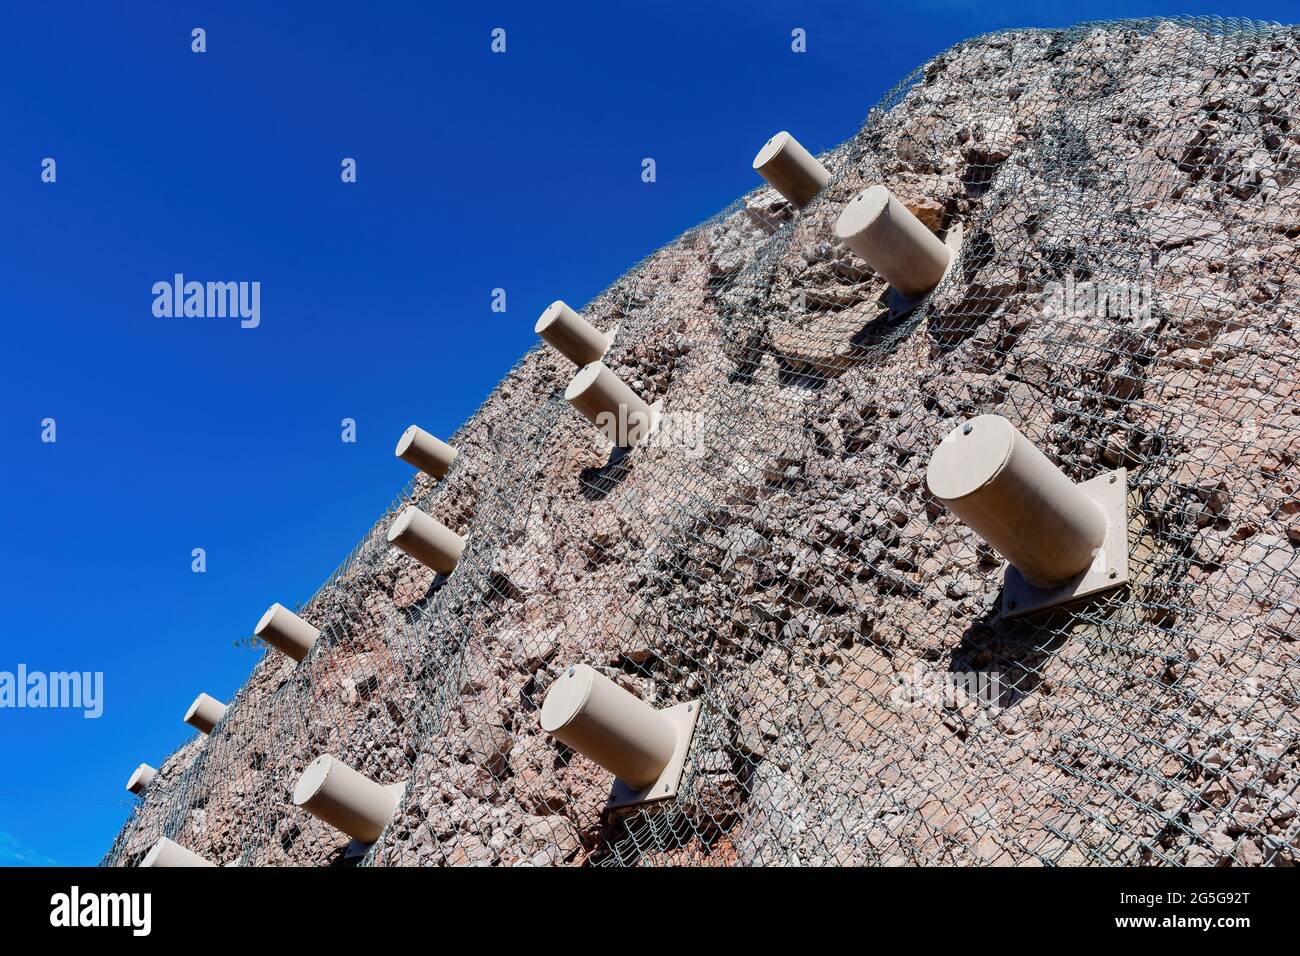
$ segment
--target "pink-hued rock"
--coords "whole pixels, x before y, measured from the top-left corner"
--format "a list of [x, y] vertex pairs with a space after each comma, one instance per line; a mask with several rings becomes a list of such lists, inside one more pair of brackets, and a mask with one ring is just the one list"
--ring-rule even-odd
[[[164, 834], [218, 863], [342, 865], [348, 840], [289, 804], [294, 779], [325, 751], [382, 783], [407, 782], [402, 804], [365, 865], [1294, 864], [1300, 736], [1294, 698], [1300, 643], [1300, 407], [1293, 397], [1300, 352], [1292, 317], [1300, 292], [1300, 200], [1293, 160], [1300, 54], [1290, 34], [1157, 22], [984, 36], [936, 56], [856, 137], [821, 157], [832, 180], [798, 215], [767, 186], [650, 256], [580, 312], [601, 331], [619, 330], [604, 362], [646, 401], [664, 400], [664, 436], [620, 460], [561, 397], [573, 366], [546, 347], [528, 352], [451, 440], [461, 454], [440, 483], [418, 474], [331, 580], [298, 612], [323, 634], [301, 666], [277, 654], [260, 659], [216, 736], [191, 741], [166, 760], [108, 859], [131, 864]], [[1122, 465], [1129, 470], [1131, 587], [1051, 619], [998, 621], [1001, 561], [924, 490], [928, 456], [957, 421], [983, 413], [1003, 414], [1076, 481]], [[537, 712], [552, 681], [584, 661], [656, 706], [704, 701], [680, 796], [672, 804], [606, 815], [610, 775], [541, 732]], [[842, 203], [882, 181], [933, 231], [963, 228], [961, 254], [932, 297], [909, 317], [891, 317], [887, 285], [832, 238]], [[445, 582], [385, 546], [383, 528], [410, 503], [469, 539], [460, 565]]]

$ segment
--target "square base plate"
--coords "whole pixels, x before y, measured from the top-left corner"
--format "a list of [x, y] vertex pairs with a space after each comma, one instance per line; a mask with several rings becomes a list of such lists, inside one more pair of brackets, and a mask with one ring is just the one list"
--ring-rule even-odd
[[684, 769], [686, 759], [701, 710], [701, 702], [697, 700], [676, 705], [660, 711], [674, 722], [678, 731], [677, 743], [672, 756], [659, 778], [651, 785], [643, 789], [634, 789], [623, 781], [616, 778], [605, 810], [614, 810], [671, 798], [677, 795]]
[[631, 447], [638, 447], [648, 442], [656, 432], [663, 419], [663, 414], [664, 400], [660, 399], [650, 406], [652, 419], [649, 427], [639, 441], [633, 443]]
[[[344, 859], [349, 860], [365, 855], [373, 844], [353, 838], [345, 848]], [[393, 793], [397, 801], [395, 808], [399, 805], [408, 781], [402, 781], [394, 784], [384, 785], [384, 789]]]
[[657, 430], [663, 419], [663, 399], [659, 399], [651, 407], [652, 420], [649, 428], [639, 441], [628, 446], [613, 445], [606, 467], [617, 464], [626, 458], [636, 448], [648, 443]]
[[1101, 474], [1076, 486], [1103, 507], [1107, 520], [1107, 535], [1092, 565], [1075, 578], [1056, 588], [1042, 589], [1029, 584], [1017, 569], [1007, 563], [1005, 570], [1001, 614], [1003, 619], [1012, 619], [1075, 601], [1129, 583], [1128, 550], [1127, 474], [1125, 467]]
[[616, 323], [608, 332], [604, 333], [607, 337], [610, 344], [607, 348], [601, 355], [599, 360], [603, 361], [605, 357], [613, 347], [617, 335], [621, 327], [621, 323]]
[[[450, 573], [444, 573], [439, 571], [435, 571], [435, 575], [429, 586], [428, 590], [426, 594], [426, 598], [444, 586], [449, 581]], [[462, 557], [467, 546], [473, 531], [468, 531], [463, 537], [463, 544], [461, 553]], [[451, 573], [454, 573], [455, 569], [454, 567]]]
[[[930, 293], [925, 293], [913, 299], [908, 298], [891, 286], [887, 293], [888, 317], [889, 321], [897, 321], [911, 314]], [[943, 241], [950, 252], [950, 258], [940, 281], [947, 277], [958, 257], [964, 238], [964, 225], [960, 222], [955, 222], [949, 228]]]

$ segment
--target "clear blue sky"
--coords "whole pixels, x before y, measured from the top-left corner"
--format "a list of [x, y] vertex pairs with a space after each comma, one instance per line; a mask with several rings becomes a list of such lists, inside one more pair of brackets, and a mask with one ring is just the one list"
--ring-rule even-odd
[[[406, 424], [450, 435], [529, 346], [536, 314], [556, 297], [582, 304], [639, 259], [756, 184], [749, 161], [771, 132], [787, 127], [815, 151], [850, 137], [875, 101], [915, 66], [955, 42], [993, 29], [1135, 15], [1214, 12], [1294, 22], [1294, 5], [946, 2], [782, 4], [777, 2], [432, 4], [194, 3], [7, 3], [0, 17], [0, 450], [1, 563], [0, 669], [104, 671], [104, 716], [90, 721], [76, 711], [0, 710], [0, 863], [96, 863], [127, 814], [126, 776], [140, 760], [157, 765], [189, 735], [180, 717], [198, 690], [230, 698], [257, 658], [234, 646], [272, 600], [291, 606], [309, 597], [410, 476], [391, 448]], [[155, 319], [151, 286], [179, 272], [196, 279], [261, 282], [261, 327], [244, 330], [233, 319]], [[790, 52], [791, 28], [807, 29], [808, 53]], [[507, 30], [507, 54], [489, 52], [492, 28]], [[340, 182], [342, 158], [357, 159], [358, 183]], [[207, 29], [207, 53], [191, 53], [191, 28]], [[57, 420], [57, 444], [41, 443], [41, 419]], [[192, 548], [206, 548], [208, 572], [191, 573]], [[658, 182], [641, 182], [641, 158], [656, 159]], [[357, 420], [358, 442], [340, 441], [342, 418]], [[507, 289], [507, 313], [490, 311], [493, 288]], [[57, 160], [57, 182], [41, 183], [43, 158]]]

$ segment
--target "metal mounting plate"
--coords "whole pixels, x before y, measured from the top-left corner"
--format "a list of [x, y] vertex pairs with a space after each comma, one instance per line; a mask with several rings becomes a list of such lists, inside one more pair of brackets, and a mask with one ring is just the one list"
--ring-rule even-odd
[[[353, 838], [345, 848], [344, 859], [349, 860], [365, 855], [373, 844]], [[382, 786], [386, 790], [393, 792], [397, 802], [395, 806], [399, 806], [408, 781], [403, 781]]]
[[1053, 589], [1041, 589], [1029, 584], [1017, 569], [1008, 563], [1005, 568], [1001, 615], [1005, 619], [1016, 618], [1076, 601], [1101, 592], [1126, 585], [1129, 580], [1128, 518], [1127, 511], [1127, 473], [1125, 468], [1118, 468], [1078, 484], [1079, 489], [1103, 507], [1107, 518], [1107, 534], [1096, 560], [1088, 569], [1067, 583]]
[[701, 709], [701, 702], [697, 700], [684, 703], [659, 711], [674, 722], [678, 730], [678, 739], [672, 757], [658, 779], [648, 787], [639, 790], [633, 788], [621, 780], [615, 779], [605, 810], [614, 810], [672, 798], [677, 795], [690, 747]]
[[664, 400], [660, 399], [650, 406], [652, 419], [650, 427], [638, 442], [626, 447], [611, 444], [610, 456], [605, 466], [607, 467], [618, 464], [629, 456], [635, 449], [644, 445], [650, 440], [658, 429], [663, 419], [663, 412]]
[[[927, 292], [913, 299], [908, 298], [891, 286], [887, 293], [888, 317], [890, 321], [897, 321], [911, 314], [931, 293]], [[950, 251], [951, 255], [940, 282], [950, 273], [957, 259], [964, 240], [964, 225], [959, 221], [952, 224], [945, 235], [944, 244]]]
[[634, 443], [632, 447], [638, 447], [645, 444], [651, 439], [658, 429], [663, 419], [664, 400], [660, 399], [653, 403], [650, 407], [652, 418], [650, 426], [640, 440]]
[[606, 349], [601, 355], [599, 361], [603, 361], [613, 347], [617, 335], [621, 328], [621, 323], [616, 323], [608, 332], [604, 333], [608, 337], [609, 344]]

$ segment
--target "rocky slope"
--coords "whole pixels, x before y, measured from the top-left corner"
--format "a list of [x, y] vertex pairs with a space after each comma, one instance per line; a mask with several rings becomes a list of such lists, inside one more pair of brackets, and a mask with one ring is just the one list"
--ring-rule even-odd
[[[408, 781], [398, 814], [362, 864], [1113, 863], [1291, 865], [1297, 852], [1297, 677], [1300, 407], [1293, 396], [1298, 343], [1291, 314], [1300, 286], [1300, 33], [1244, 23], [1150, 21], [1002, 33], [966, 42], [927, 63], [872, 112], [859, 135], [823, 157], [833, 181], [800, 213], [764, 187], [648, 258], [582, 311], [599, 327], [619, 329], [607, 363], [649, 400], [662, 398], [675, 426], [664, 439], [619, 461], [561, 397], [572, 367], [548, 348], [529, 352], [452, 440], [463, 452], [444, 482], [416, 479], [301, 614], [325, 634], [300, 666], [273, 652], [262, 659], [217, 730], [172, 754], [105, 860], [130, 866], [164, 833], [218, 863], [343, 865], [347, 839], [289, 804], [294, 779], [318, 753], [330, 752], [382, 782]], [[1121, 464], [1128, 468], [1132, 585], [1046, 619], [1000, 620], [1000, 560], [925, 491], [924, 468], [939, 440], [963, 417], [1004, 414], [1077, 481]], [[540, 732], [537, 710], [552, 680], [584, 660], [653, 703], [705, 702], [681, 797], [670, 805], [607, 816], [608, 774]], [[922, 308], [901, 320], [888, 315], [885, 283], [833, 238], [834, 219], [857, 190], [883, 181], [936, 232], [962, 229], [960, 258]], [[384, 543], [388, 521], [410, 501], [470, 538], [460, 566], [443, 581]], [[964, 680], [995, 679], [996, 699], [966, 693]], [[1120, 307], [1097, 306], [1096, 289], [1121, 290]]]

